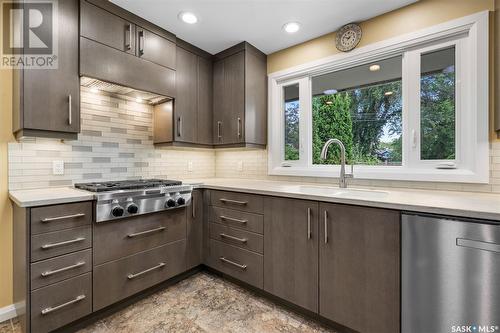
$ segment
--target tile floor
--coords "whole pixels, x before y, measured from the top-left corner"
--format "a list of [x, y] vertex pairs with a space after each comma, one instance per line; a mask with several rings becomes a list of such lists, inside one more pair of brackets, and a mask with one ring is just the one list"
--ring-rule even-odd
[[[320, 332], [334, 332], [329, 329], [289, 311], [234, 284], [207, 273], [199, 273], [105, 318], [78, 332], [83, 333], [128, 332], [132, 333], [145, 332], [207, 332], [211, 333], [234, 332], [242, 333], [287, 332], [307, 333]], [[8, 321], [0, 324], [0, 333], [19, 332], [19, 324], [14, 319], [12, 323]]]

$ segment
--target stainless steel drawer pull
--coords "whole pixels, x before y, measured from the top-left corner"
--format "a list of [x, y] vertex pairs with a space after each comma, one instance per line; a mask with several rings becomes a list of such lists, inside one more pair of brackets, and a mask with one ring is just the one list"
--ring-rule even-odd
[[223, 122], [219, 121], [217, 123], [217, 136], [219, 140], [220, 142], [222, 138], [222, 130], [221, 132], [222, 123]]
[[500, 244], [493, 243], [480, 241], [472, 240], [461, 238], [457, 238], [456, 241], [457, 246], [467, 247], [470, 248], [488, 251], [493, 252], [500, 253]]
[[130, 274], [126, 277], [129, 279], [133, 279], [149, 272], [153, 271], [157, 269], [159, 269], [165, 266], [166, 264], [162, 262], [155, 266], [140, 272], [132, 274]]
[[54, 217], [50, 217], [42, 219], [41, 222], [45, 223], [48, 222], [56, 221], [66, 219], [76, 218], [80, 217], [84, 217], [86, 215], [83, 213], [78, 213], [76, 214], [69, 215]]
[[50, 249], [56, 247], [67, 245], [83, 241], [86, 239], [83, 237], [79, 237], [71, 240], [56, 243], [52, 243], [46, 244], [41, 246], [42, 249]]
[[177, 122], [177, 136], [180, 137], [182, 136], [182, 117], [178, 117]]
[[84, 295], [79, 295], [74, 299], [65, 303], [53, 307], [49, 307], [42, 310], [40, 314], [45, 315], [57, 310], [61, 309], [72, 304], [79, 302], [86, 298], [86, 296]]
[[242, 134], [241, 136], [241, 119], [239, 116], [237, 120], [238, 121], [237, 126], [237, 132], [238, 138], [241, 138]]
[[325, 209], [324, 214], [324, 232], [325, 234], [324, 239], [324, 243], [327, 244], [328, 242], [328, 213]]
[[125, 37], [126, 41], [125, 48], [127, 50], [131, 50], [132, 40], [132, 24], [128, 24], [128, 25], [125, 31]]
[[229, 260], [224, 257], [220, 257], [219, 260], [221, 261], [229, 264], [239, 268], [243, 270], [245, 270], [247, 269], [247, 265], [245, 265], [239, 264], [233, 261]]
[[246, 205], [249, 203], [246, 201], [240, 201], [227, 199], [221, 198], [222, 199], [218, 199], [223, 203], [233, 204], [240, 205]]
[[239, 238], [222, 233], [219, 235], [223, 238], [225, 238], [236, 241], [243, 243], [247, 243], [247, 239], [243, 238]]
[[139, 36], [139, 56], [145, 55], [144, 54], [144, 50], [145, 38], [144, 31], [139, 31], [138, 38]]
[[77, 268], [82, 266], [86, 264], [85, 263], [84, 261], [80, 262], [79, 262], [73, 265], [58, 269], [49, 271], [42, 272], [41, 275], [42, 277], [46, 277], [69, 270]]
[[308, 208], [307, 213], [307, 238], [310, 239], [311, 239], [312, 235], [311, 226], [311, 212], [312, 212], [311, 208]]
[[245, 224], [249, 221], [245, 220], [242, 220], [228, 217], [224, 216], [220, 216], [220, 219], [225, 221], [229, 221], [236, 222], [241, 224]]
[[191, 199], [192, 211], [192, 218], [196, 219], [196, 208], [194, 196], [193, 195]]
[[148, 230], [140, 232], [129, 234], [128, 233], [127, 237], [131, 238], [139, 236], [144, 235], [151, 233], [164, 231], [167, 228], [165, 227], [159, 227], [157, 228]]

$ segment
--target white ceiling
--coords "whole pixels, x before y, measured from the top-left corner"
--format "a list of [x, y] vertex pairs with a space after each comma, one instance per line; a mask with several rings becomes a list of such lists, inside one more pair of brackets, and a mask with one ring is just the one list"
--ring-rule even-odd
[[[352, 22], [359, 22], [418, 1], [416, 0], [139, 0], [109, 0], [116, 4], [154, 23], [175, 34], [179, 37], [209, 52], [214, 54], [242, 41], [247, 41], [267, 54], [289, 47], [336, 30], [344, 24]], [[198, 24], [189, 25], [180, 21], [177, 16], [182, 11], [189, 11], [195, 13], [198, 18]], [[282, 30], [282, 26], [289, 21], [301, 22], [301, 30], [294, 34], [287, 34]]]

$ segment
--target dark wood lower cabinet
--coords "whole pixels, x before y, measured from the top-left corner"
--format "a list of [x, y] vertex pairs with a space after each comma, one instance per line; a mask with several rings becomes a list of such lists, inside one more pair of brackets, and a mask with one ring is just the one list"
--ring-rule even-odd
[[362, 333], [385, 333], [400, 332], [400, 212], [396, 211], [354, 206], [322, 203], [320, 207], [319, 286], [319, 315]]
[[186, 257], [187, 269], [194, 268], [202, 263], [203, 237], [203, 220], [204, 216], [203, 212], [204, 208], [203, 201], [203, 191], [199, 190], [194, 190], [192, 193], [192, 198], [191, 205], [187, 212], [187, 240]]
[[318, 312], [318, 245], [319, 241], [318, 226], [318, 202], [271, 197], [265, 201], [264, 216], [264, 290], [274, 295], [314, 312]]

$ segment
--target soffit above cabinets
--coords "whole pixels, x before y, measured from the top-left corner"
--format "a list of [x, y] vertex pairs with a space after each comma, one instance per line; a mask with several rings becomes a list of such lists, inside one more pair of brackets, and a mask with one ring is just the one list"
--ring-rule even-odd
[[[345, 24], [352, 22], [360, 22], [416, 2], [416, 0], [386, 0], [382, 1], [364, 0], [286, 0], [182, 0], [110, 0], [114, 3], [148, 20], [173, 33], [184, 40], [214, 54], [219, 52], [241, 41], [247, 41], [267, 54], [298, 44], [336, 30]], [[178, 19], [178, 14], [182, 11], [193, 12], [198, 18], [198, 23], [191, 25], [185, 23]], [[295, 21], [301, 23], [301, 30], [294, 34], [287, 34], [282, 29], [284, 23]]]

